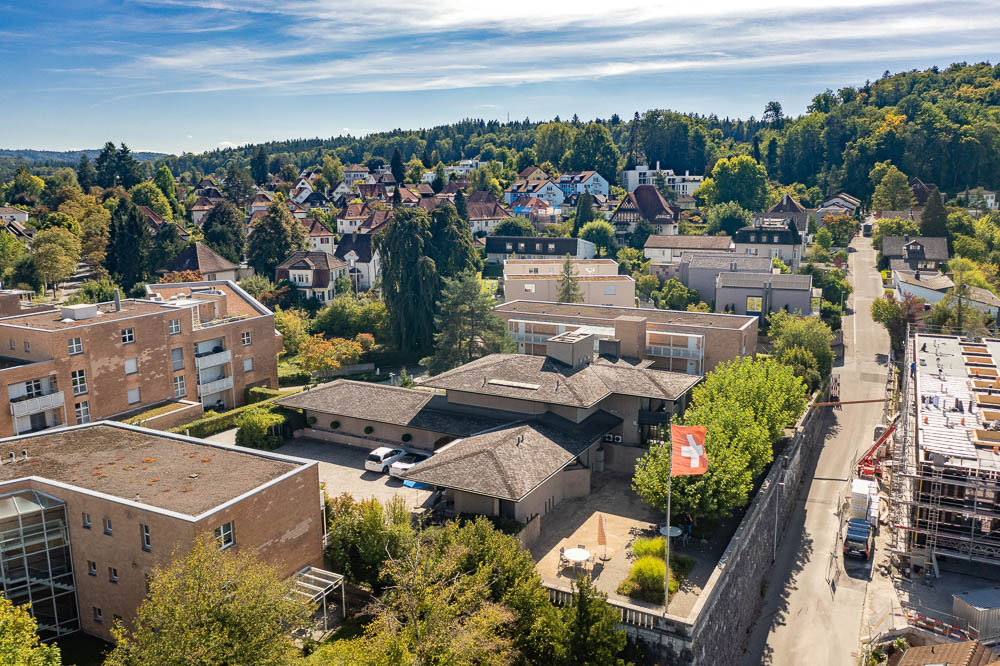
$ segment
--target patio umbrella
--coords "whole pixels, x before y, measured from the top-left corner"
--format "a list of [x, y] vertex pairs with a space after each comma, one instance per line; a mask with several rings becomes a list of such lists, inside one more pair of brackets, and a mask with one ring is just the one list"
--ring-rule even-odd
[[605, 547], [605, 551], [604, 555], [601, 559], [604, 561], [608, 560], [606, 553], [607, 540], [604, 526], [603, 515], [599, 513], [599, 518], [597, 536], [597, 544]]

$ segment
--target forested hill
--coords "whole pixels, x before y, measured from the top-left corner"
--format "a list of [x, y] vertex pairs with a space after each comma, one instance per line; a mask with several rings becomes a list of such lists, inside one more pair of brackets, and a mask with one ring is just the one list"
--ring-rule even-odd
[[[101, 152], [101, 148], [88, 149], [72, 151], [53, 151], [26, 149], [0, 149], [0, 158], [11, 158], [23, 160], [29, 162], [38, 162], [64, 165], [68, 163], [75, 164], [80, 158], [85, 153], [89, 159], [93, 160]], [[169, 156], [165, 153], [149, 152], [133, 152], [133, 157], [140, 161], [154, 161]]]
[[175, 174], [221, 172], [233, 165], [248, 166], [261, 147], [267, 156], [269, 169], [274, 174], [286, 163], [301, 168], [319, 165], [326, 154], [335, 153], [343, 164], [388, 161], [397, 148], [404, 163], [419, 159], [426, 167], [476, 157], [489, 162], [501, 184], [512, 179], [522, 165], [549, 163], [554, 170], [595, 169], [613, 177], [615, 170], [629, 163], [633, 152], [678, 172], [706, 173], [717, 159], [734, 154], [751, 154], [766, 166], [771, 179], [787, 185], [798, 183], [827, 192], [843, 190], [867, 199], [873, 189], [867, 177], [876, 162], [889, 160], [903, 171], [952, 193], [967, 187], [1000, 188], [1000, 66], [961, 64], [884, 76], [876, 82], [817, 93], [804, 116], [785, 118], [777, 101], [769, 103], [759, 119], [735, 120], [649, 109], [634, 123], [628, 116], [585, 122], [576, 118], [539, 123], [528, 119], [506, 123], [470, 119], [429, 129], [388, 131], [361, 137], [298, 139], [164, 158]]

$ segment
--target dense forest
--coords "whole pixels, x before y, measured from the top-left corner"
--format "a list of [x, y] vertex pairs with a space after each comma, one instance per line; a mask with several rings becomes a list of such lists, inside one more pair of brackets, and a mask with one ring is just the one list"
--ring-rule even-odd
[[[766, 166], [770, 179], [785, 184], [799, 183], [828, 192], [843, 190], [866, 199], [873, 193], [868, 174], [877, 162], [889, 160], [907, 174], [936, 184], [950, 194], [968, 187], [1000, 188], [1000, 65], [958, 63], [942, 69], [885, 74], [876, 82], [817, 93], [803, 116], [785, 117], [778, 102], [769, 102], [760, 119], [733, 119], [653, 109], [626, 121], [617, 115], [585, 123], [575, 116], [569, 120], [500, 122], [470, 119], [422, 130], [396, 130], [359, 137], [296, 139], [262, 144], [272, 174], [288, 163], [298, 168], [320, 165], [325, 154], [336, 154], [342, 163], [387, 163], [397, 148], [404, 162], [421, 161], [427, 168], [468, 158], [500, 162], [509, 173], [525, 163], [549, 164], [554, 170], [594, 168], [607, 173], [641, 159], [680, 172], [706, 173], [719, 158], [747, 153]], [[154, 166], [166, 163], [174, 173], [206, 174], [249, 165], [259, 145], [160, 158]], [[30, 162], [0, 154], [0, 180], [9, 179], [17, 165], [24, 163], [38, 174], [66, 164], [54, 160]]]

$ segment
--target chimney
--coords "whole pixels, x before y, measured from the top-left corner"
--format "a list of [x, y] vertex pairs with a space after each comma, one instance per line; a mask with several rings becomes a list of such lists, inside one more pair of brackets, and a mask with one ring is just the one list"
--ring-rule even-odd
[[9, 461], [7, 461], [11, 464], [15, 462], [15, 453], [13, 452], [9, 452], [8, 457], [9, 455]]
[[121, 303], [120, 292], [117, 287], [114, 291], [114, 309], [116, 312], [121, 311]]
[[28, 458], [28, 453], [26, 449], [22, 449], [21, 453], [22, 457], [22, 460], [27, 460]]
[[737, 272], [737, 261], [736, 263], [734, 259], [730, 264], [730, 271], [733, 272]]
[[915, 271], [915, 278], [916, 280], [920, 280], [920, 273], [919, 269]]
[[903, 239], [904, 244], [905, 244], [909, 242], [910, 238], [908, 234], [904, 234]]

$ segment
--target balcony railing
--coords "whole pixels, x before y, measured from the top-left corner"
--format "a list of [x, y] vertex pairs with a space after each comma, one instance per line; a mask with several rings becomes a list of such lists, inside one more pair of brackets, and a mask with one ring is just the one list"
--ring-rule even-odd
[[198, 357], [195, 358], [196, 366], [199, 370], [202, 369], [216, 366], [231, 362], [232, 358], [232, 354], [231, 350], [223, 350], [225, 351], [210, 354]]
[[14, 417], [21, 417], [46, 411], [50, 409], [62, 407], [64, 404], [64, 394], [61, 390], [53, 393], [10, 403], [11, 412]]
[[201, 396], [214, 394], [233, 388], [233, 376], [229, 376], [218, 380], [198, 385], [198, 395]]
[[700, 349], [690, 349], [686, 347], [669, 346], [661, 345], [647, 345], [646, 352], [648, 356], [654, 356], [670, 358], [681, 358], [697, 360], [702, 358], [702, 353]]

